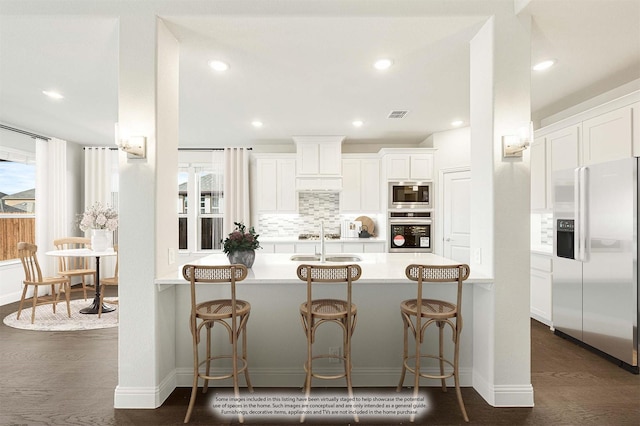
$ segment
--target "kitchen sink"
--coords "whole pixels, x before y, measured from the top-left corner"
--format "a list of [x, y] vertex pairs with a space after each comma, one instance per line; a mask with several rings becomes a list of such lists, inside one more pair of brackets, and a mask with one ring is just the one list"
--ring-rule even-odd
[[329, 255], [331, 256], [326, 256], [326, 261], [337, 262], [358, 262], [362, 260], [360, 257], [353, 255]]
[[[339, 255], [326, 255], [324, 259], [328, 262], [358, 262], [362, 260], [360, 257], [354, 255], [344, 254]], [[320, 255], [294, 255], [289, 259], [292, 261], [320, 261]]]
[[290, 259], [290, 260], [295, 261], [319, 261], [320, 259], [320, 255], [293, 255]]

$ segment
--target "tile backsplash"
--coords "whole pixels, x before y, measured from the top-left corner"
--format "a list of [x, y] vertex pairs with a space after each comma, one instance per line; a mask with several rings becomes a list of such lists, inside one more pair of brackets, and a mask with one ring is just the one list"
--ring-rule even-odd
[[547, 245], [551, 246], [553, 243], [553, 213], [545, 213], [541, 214], [531, 214], [531, 241], [532, 245]]
[[258, 228], [261, 235], [267, 237], [290, 236], [297, 235], [300, 233], [319, 233], [320, 223], [324, 221], [324, 228], [326, 233], [340, 233], [341, 221], [344, 217], [340, 215], [339, 206], [339, 193], [299, 193], [299, 205], [298, 214], [285, 215], [279, 214], [263, 214], [258, 216]]

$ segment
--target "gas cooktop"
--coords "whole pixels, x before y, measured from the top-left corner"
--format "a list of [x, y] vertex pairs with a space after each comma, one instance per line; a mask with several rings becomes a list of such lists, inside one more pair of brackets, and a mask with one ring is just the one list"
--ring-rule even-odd
[[[298, 237], [299, 240], [319, 240], [320, 238], [319, 234], [299, 234]], [[325, 240], [332, 239], [340, 239], [340, 234], [332, 233], [328, 233], [330, 234], [325, 234]]]

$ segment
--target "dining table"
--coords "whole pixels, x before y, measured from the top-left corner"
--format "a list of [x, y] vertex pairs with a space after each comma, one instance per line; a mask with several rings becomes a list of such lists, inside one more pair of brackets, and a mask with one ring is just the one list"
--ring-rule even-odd
[[[101, 257], [114, 256], [118, 253], [113, 248], [109, 248], [103, 251], [95, 251], [89, 248], [77, 248], [75, 249], [64, 249], [47, 251], [45, 254], [49, 256], [60, 257], [94, 257], [95, 259], [96, 280], [95, 287], [95, 296], [91, 305], [81, 309], [79, 313], [88, 314], [98, 314], [100, 309], [100, 286], [100, 261]], [[103, 303], [102, 306], [102, 313], [106, 313], [114, 311], [116, 307], [109, 306]]]

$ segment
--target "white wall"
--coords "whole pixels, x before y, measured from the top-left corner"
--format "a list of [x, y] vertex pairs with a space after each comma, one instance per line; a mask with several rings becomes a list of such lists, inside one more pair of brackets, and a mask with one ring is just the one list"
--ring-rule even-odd
[[533, 406], [533, 392], [530, 376], [529, 277], [530, 249], [529, 221], [530, 217], [529, 190], [530, 182], [528, 157], [509, 159], [502, 158], [502, 136], [511, 133], [530, 118], [530, 16], [514, 17], [506, 13], [491, 17], [471, 42], [471, 146], [472, 200], [471, 247], [472, 269], [485, 272], [494, 277], [494, 286], [476, 286], [474, 293], [474, 338], [486, 344], [474, 346], [474, 387], [491, 404], [497, 406]]
[[435, 133], [430, 136], [425, 143], [429, 143], [436, 151], [434, 159], [434, 179], [435, 187], [438, 189], [435, 201], [437, 213], [435, 224], [435, 230], [433, 238], [434, 254], [443, 255], [443, 220], [440, 219], [443, 211], [441, 195], [442, 191], [441, 172], [446, 170], [470, 168], [470, 127], [464, 127], [447, 131]]

